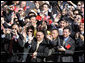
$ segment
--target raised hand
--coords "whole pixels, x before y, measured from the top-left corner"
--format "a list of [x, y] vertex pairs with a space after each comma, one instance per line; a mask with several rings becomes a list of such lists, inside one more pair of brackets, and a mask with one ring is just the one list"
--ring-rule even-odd
[[61, 48], [58, 48], [59, 51], [65, 51], [66, 50], [62, 45]]

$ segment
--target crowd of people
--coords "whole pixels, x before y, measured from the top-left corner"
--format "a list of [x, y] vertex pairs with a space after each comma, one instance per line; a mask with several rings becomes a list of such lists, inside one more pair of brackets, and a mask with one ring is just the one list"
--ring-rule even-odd
[[1, 1], [1, 62], [84, 62], [84, 1], [9, 1]]

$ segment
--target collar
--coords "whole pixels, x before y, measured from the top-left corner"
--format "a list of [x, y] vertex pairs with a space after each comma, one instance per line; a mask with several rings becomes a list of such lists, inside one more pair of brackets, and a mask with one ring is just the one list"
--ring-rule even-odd
[[42, 43], [43, 40], [39, 41], [37, 41], [38, 44]]
[[48, 10], [47, 12], [43, 11], [44, 14], [48, 16]]
[[66, 37], [65, 36], [64, 41], [67, 41], [69, 37], [70, 36]]

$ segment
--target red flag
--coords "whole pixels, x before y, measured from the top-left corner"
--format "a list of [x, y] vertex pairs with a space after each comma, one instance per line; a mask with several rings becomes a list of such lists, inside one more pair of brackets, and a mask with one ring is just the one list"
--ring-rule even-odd
[[26, 9], [26, 6], [23, 8], [25, 12]]
[[14, 11], [16, 11], [16, 6], [14, 6]]
[[80, 21], [83, 23], [84, 23], [84, 18]]
[[17, 10], [19, 10], [17, 6], [14, 6], [14, 11], [17, 12], [19, 11]]
[[40, 21], [42, 20], [42, 17], [41, 16], [37, 16], [36, 19]]
[[68, 49], [72, 46], [69, 44], [65, 47]]
[[52, 22], [52, 20], [49, 20], [49, 26]]

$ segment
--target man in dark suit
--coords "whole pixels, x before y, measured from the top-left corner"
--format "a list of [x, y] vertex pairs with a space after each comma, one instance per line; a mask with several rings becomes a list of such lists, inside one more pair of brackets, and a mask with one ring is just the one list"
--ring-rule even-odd
[[33, 39], [33, 41], [31, 47], [29, 51], [30, 54], [31, 52], [31, 62], [43, 62], [44, 58], [48, 56], [48, 52], [47, 43], [44, 38], [44, 33], [42, 31], [38, 31], [36, 35], [36, 39]]
[[51, 32], [51, 35], [47, 35], [47, 37], [49, 40], [48, 39], [49, 46], [48, 44], [49, 52], [48, 57], [46, 59], [47, 62], [57, 62], [60, 61], [56, 58], [58, 58], [58, 54], [54, 54], [54, 53], [58, 53], [57, 49], [58, 49], [59, 46], [61, 46], [60, 43], [59, 33], [57, 29], [53, 29]]
[[75, 39], [76, 41], [75, 53], [74, 57], [74, 61], [77, 62], [84, 62], [84, 23], [80, 23], [79, 27], [80, 31], [76, 33]]
[[[8, 62], [12, 62], [17, 61], [17, 58], [21, 58], [21, 55], [15, 54], [17, 53], [22, 53], [23, 51], [23, 37], [18, 31], [18, 25], [14, 24], [12, 27], [12, 31], [10, 30], [9, 32], [8, 30], [5, 36], [6, 39], [10, 41], [9, 44], [8, 50], [10, 57], [8, 60]], [[13, 58], [16, 57], [16, 59]]]
[[74, 54], [75, 46], [75, 41], [70, 37], [71, 31], [70, 33], [70, 28], [69, 27], [65, 27], [63, 33], [63, 37], [61, 38], [62, 40], [61, 44], [61, 48], [57, 49], [59, 50], [60, 53], [61, 51], [60, 55], [61, 53], [60, 58], [61, 62], [73, 62], [73, 58], [72, 55]]

